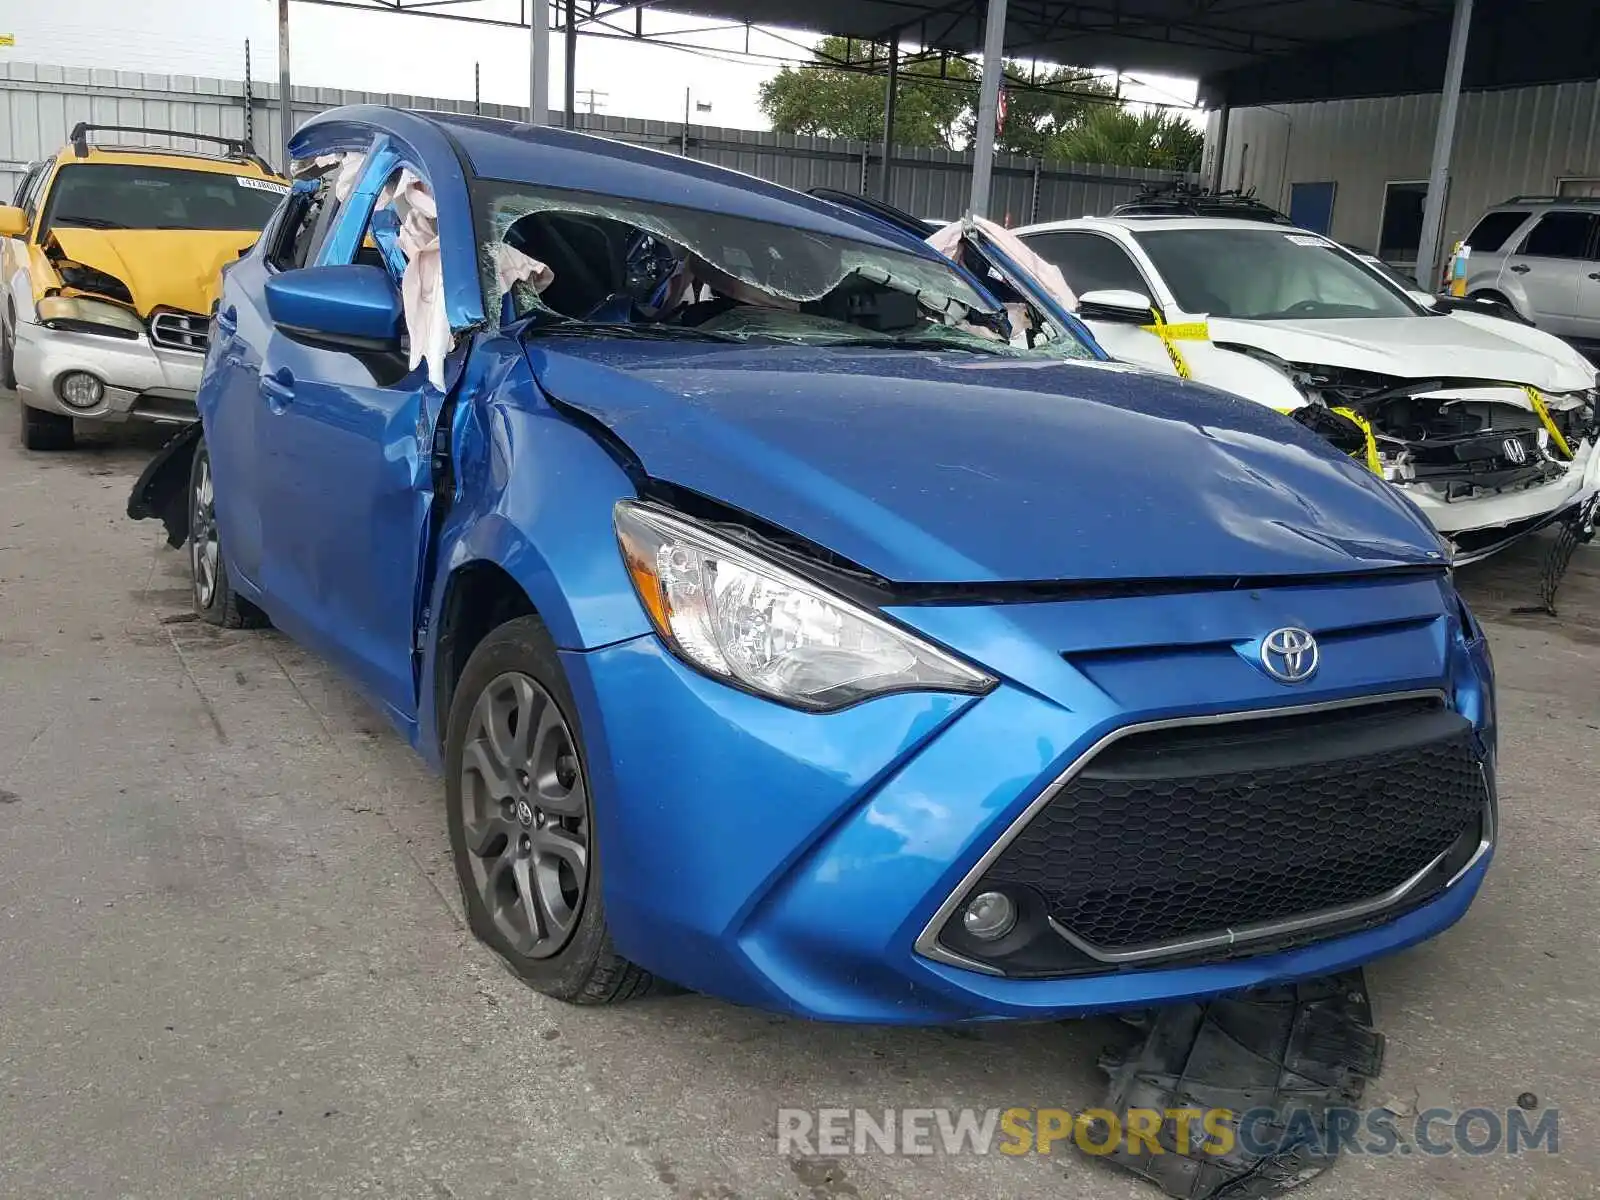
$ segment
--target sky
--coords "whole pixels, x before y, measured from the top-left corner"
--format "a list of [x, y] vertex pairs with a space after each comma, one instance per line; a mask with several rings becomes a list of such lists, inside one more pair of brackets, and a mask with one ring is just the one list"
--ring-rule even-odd
[[[243, 75], [246, 39], [250, 39], [253, 77], [277, 79], [277, 0], [0, 0], [0, 34], [14, 34], [16, 46], [0, 49], [0, 60], [235, 78]], [[529, 94], [527, 30], [474, 25], [455, 21], [291, 3], [291, 70], [295, 84], [470, 100], [477, 63], [484, 102], [526, 105]], [[769, 128], [757, 104], [757, 88], [782, 65], [770, 58], [741, 58], [747, 42], [754, 55], [801, 59], [815, 34], [726, 26], [646, 11], [647, 32], [692, 31], [679, 38], [714, 49], [697, 53], [600, 37], [580, 37], [575, 75], [581, 111], [590, 105], [585, 89], [593, 89], [596, 112], [681, 121], [686, 88], [692, 90], [696, 123], [755, 129]], [[1193, 100], [1193, 82], [1153, 76], [1123, 89], [1130, 98], [1162, 102]], [[473, 0], [456, 11], [516, 21], [522, 0]], [[551, 108], [559, 108], [565, 90], [559, 37], [552, 44]]]

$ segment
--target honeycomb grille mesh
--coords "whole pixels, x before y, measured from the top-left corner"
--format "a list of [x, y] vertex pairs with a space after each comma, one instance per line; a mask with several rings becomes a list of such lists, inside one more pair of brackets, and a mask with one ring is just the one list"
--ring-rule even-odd
[[1396, 888], [1444, 852], [1482, 815], [1487, 797], [1470, 730], [1442, 739], [1350, 759], [1171, 778], [1126, 778], [1087, 767], [1041, 810], [991, 865], [979, 887], [1008, 884], [1032, 888], [1042, 896], [1053, 919], [1080, 937], [1104, 949], [1130, 948], [1320, 911], [1373, 898]]

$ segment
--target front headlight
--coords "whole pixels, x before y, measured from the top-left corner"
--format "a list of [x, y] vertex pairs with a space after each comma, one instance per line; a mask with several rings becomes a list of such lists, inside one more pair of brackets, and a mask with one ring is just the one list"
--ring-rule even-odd
[[136, 338], [143, 330], [143, 324], [135, 313], [112, 303], [76, 297], [50, 296], [38, 301], [37, 312], [40, 323], [50, 327], [105, 334], [126, 338]]
[[982, 693], [995, 686], [996, 680], [870, 612], [684, 518], [644, 504], [622, 500], [615, 507], [615, 527], [625, 564], [651, 622], [675, 653], [702, 672], [782, 703], [812, 710], [834, 710], [885, 693], [912, 690]]

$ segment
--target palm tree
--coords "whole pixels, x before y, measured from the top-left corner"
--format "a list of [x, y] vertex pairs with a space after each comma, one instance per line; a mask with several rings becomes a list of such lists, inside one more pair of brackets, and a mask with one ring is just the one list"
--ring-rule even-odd
[[1202, 132], [1181, 116], [1162, 111], [1137, 111], [1127, 108], [1100, 106], [1090, 111], [1078, 122], [1061, 132], [1050, 147], [1050, 157], [1076, 162], [1180, 170], [1195, 170], [1200, 163], [1204, 141]]

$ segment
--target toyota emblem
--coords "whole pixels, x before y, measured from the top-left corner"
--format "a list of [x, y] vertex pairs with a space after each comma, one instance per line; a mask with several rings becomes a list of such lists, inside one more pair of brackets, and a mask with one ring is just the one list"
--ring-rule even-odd
[[1311, 678], [1319, 664], [1319, 648], [1315, 637], [1308, 631], [1295, 627], [1285, 627], [1274, 630], [1263, 639], [1259, 656], [1262, 667], [1271, 677], [1285, 683], [1299, 683]]

